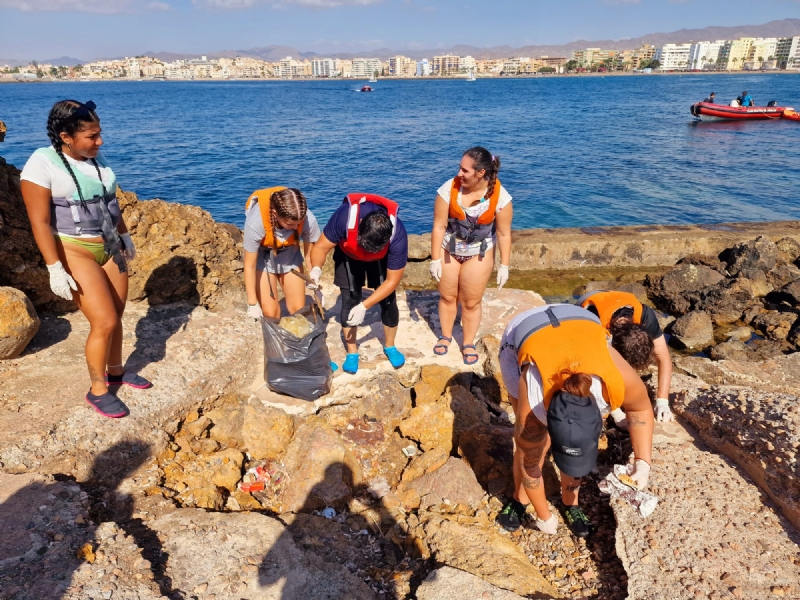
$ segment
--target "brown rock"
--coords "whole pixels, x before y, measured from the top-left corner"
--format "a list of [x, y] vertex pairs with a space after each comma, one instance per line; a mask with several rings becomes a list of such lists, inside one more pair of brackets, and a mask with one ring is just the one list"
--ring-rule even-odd
[[756, 317], [751, 323], [754, 328], [768, 338], [774, 340], [785, 340], [793, 326], [798, 319], [798, 315], [793, 312], [768, 311]]
[[747, 269], [755, 269], [767, 272], [775, 266], [778, 256], [778, 249], [775, 243], [762, 235], [754, 240], [738, 244], [732, 248], [724, 251], [720, 254], [720, 259], [727, 264], [727, 270], [732, 275], [736, 275], [740, 272]]
[[787, 263], [794, 263], [800, 256], [800, 242], [794, 238], [790, 237], [783, 237], [776, 244], [777, 254], [778, 260]]
[[276, 459], [283, 453], [290, 441], [294, 432], [294, 420], [283, 411], [275, 408], [262, 406], [259, 401], [248, 405], [244, 409], [241, 433], [243, 445], [253, 459], [259, 460], [266, 459]]
[[796, 280], [800, 279], [800, 268], [792, 264], [783, 264], [778, 265], [768, 272], [766, 276], [768, 281], [770, 282], [774, 289], [778, 289]]
[[206, 416], [204, 415], [191, 421], [184, 421], [181, 427], [181, 432], [196, 437], [200, 437], [205, 430], [211, 425], [211, 420]]
[[7, 359], [14, 358], [20, 355], [39, 329], [40, 321], [32, 303], [22, 291], [9, 287], [0, 287], [0, 359]]
[[485, 357], [483, 366], [485, 377], [478, 379], [477, 385], [483, 392], [485, 398], [499, 405], [502, 403], [508, 403], [508, 393], [504, 383], [500, 368], [499, 359], [500, 340], [496, 336], [490, 335], [486, 335], [481, 338], [481, 343]]
[[410, 511], [418, 509], [421, 504], [421, 499], [419, 494], [416, 489], [414, 488], [401, 492], [399, 496], [400, 501], [403, 507], [406, 511]]
[[458, 448], [459, 453], [468, 463], [482, 486], [492, 494], [500, 494], [513, 492], [512, 462], [513, 458], [513, 428], [481, 425], [471, 429], [460, 436]]
[[224, 506], [224, 498], [221, 492], [214, 486], [209, 488], [198, 488], [190, 489], [180, 493], [176, 498], [181, 504], [188, 506], [193, 506], [200, 508], [218, 511], [222, 510]]
[[787, 284], [778, 290], [776, 294], [779, 298], [788, 302], [796, 306], [800, 306], [800, 279], [799, 279]]
[[661, 309], [674, 314], [684, 314], [692, 309], [692, 303], [700, 297], [699, 292], [705, 288], [719, 283], [724, 279], [723, 275], [708, 267], [701, 265], [686, 264], [678, 266], [659, 277], [648, 276], [645, 280], [645, 285], [649, 296], [655, 303]]
[[244, 421], [244, 407], [229, 407], [227, 406], [209, 411], [206, 415], [213, 425], [209, 431], [210, 438], [229, 446], [239, 446], [243, 444], [242, 433], [242, 428]]
[[230, 448], [214, 454], [210, 459], [211, 468], [213, 472], [211, 476], [211, 481], [217, 486], [233, 492], [236, 488], [237, 484], [241, 479], [244, 456], [240, 451]]
[[364, 415], [377, 420], [382, 424], [385, 431], [393, 431], [401, 421], [410, 415], [412, 407], [411, 390], [402, 386], [394, 376], [383, 373], [368, 383], [364, 396], [351, 402], [352, 409], [359, 417]]
[[[442, 448], [436, 448], [415, 457], [402, 473], [402, 480], [404, 483], [420, 477], [439, 468], [445, 464], [449, 457], [449, 453]], [[400, 485], [404, 488], [403, 484]]]
[[753, 283], [746, 278], [740, 276], [732, 279], [727, 279], [714, 286], [704, 290], [702, 300], [695, 303], [695, 308], [699, 308], [709, 313], [714, 323], [718, 325], [734, 323], [742, 317], [743, 313], [756, 303]]
[[710, 355], [713, 360], [726, 360], [747, 361], [756, 358], [754, 352], [748, 348], [749, 347], [739, 340], [730, 340], [717, 345], [712, 348]]
[[450, 456], [445, 465], [419, 478], [405, 483], [404, 490], [415, 489], [420, 496], [423, 507], [438, 504], [445, 500], [449, 500], [451, 505], [464, 504], [474, 509], [483, 498], [484, 492], [471, 469], [463, 460]]
[[414, 387], [416, 395], [416, 405], [428, 404], [437, 402], [444, 393], [446, 388], [454, 377], [460, 372], [451, 368], [438, 365], [425, 365], [421, 368], [420, 375], [420, 380]]
[[413, 409], [410, 417], [400, 423], [399, 427], [403, 436], [418, 441], [425, 451], [439, 447], [449, 454], [453, 446], [454, 425], [455, 415], [446, 403], [438, 403], [436, 404], [426, 404], [418, 405]]
[[474, 396], [469, 390], [460, 385], [453, 385], [448, 390], [445, 396], [445, 400], [449, 405], [455, 416], [454, 421], [454, 432], [456, 441], [461, 433], [478, 425], [483, 424], [488, 424], [490, 421], [490, 414], [485, 404]]
[[671, 331], [673, 340], [681, 347], [692, 349], [701, 349], [713, 343], [714, 335], [713, 326], [711, 318], [708, 314], [702, 311], [692, 311], [680, 317], [673, 323]]

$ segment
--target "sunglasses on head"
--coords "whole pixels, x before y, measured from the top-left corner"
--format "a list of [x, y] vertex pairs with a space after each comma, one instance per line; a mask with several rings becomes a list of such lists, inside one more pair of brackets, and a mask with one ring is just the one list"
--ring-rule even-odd
[[78, 116], [83, 116], [93, 118], [94, 116], [94, 112], [96, 108], [96, 104], [91, 100], [87, 102], [82, 104], [81, 104], [74, 111], [73, 115]]

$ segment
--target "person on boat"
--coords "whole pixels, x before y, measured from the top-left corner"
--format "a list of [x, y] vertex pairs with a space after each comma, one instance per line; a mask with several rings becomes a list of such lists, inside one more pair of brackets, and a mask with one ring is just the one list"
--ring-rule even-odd
[[[334, 284], [340, 288], [342, 306], [340, 316], [347, 353], [342, 369], [351, 374], [358, 372], [359, 360], [357, 341], [357, 328], [364, 320], [367, 310], [376, 305], [380, 305], [384, 336], [384, 353], [394, 368], [403, 367], [406, 358], [395, 346], [399, 315], [396, 293], [408, 259], [408, 240], [406, 230], [398, 215], [398, 203], [375, 194], [351, 193], [346, 196], [342, 204], [331, 216], [310, 256], [311, 277], [318, 285], [327, 255], [333, 250]], [[365, 283], [374, 292], [364, 300], [363, 289]]]
[[[248, 199], [245, 206], [246, 219], [244, 230], [244, 279], [248, 304], [247, 315], [256, 319], [266, 316], [277, 319], [281, 314], [276, 291], [278, 283], [283, 290], [287, 311], [292, 314], [304, 307], [306, 302], [305, 281], [291, 272], [304, 272], [304, 262], [320, 234], [318, 222], [307, 206], [306, 199], [301, 191], [295, 188], [273, 187], [255, 191]], [[301, 240], [303, 244], [302, 252], [300, 246]]]
[[702, 101], [705, 103], [709, 103], [714, 104], [716, 103], [715, 96], [715, 92], [711, 92], [709, 96]]
[[110, 389], [125, 385], [140, 389], [151, 387], [151, 383], [142, 377], [123, 368], [122, 348], [123, 332], [122, 319], [128, 292], [128, 264], [137, 254], [126, 226], [116, 196], [116, 177], [100, 149], [103, 144], [100, 122], [94, 101], [83, 103], [73, 100], [62, 100], [54, 104], [48, 116], [47, 132], [51, 145], [35, 151], [25, 165], [21, 174], [21, 189], [34, 237], [48, 269], [51, 289], [55, 295], [74, 302], [89, 321], [90, 329], [85, 348], [85, 354], [91, 386], [84, 399], [101, 415], [112, 418], [126, 417], [130, 410]]
[[608, 342], [607, 333], [596, 316], [582, 308], [565, 303], [533, 308], [518, 315], [509, 323], [502, 337], [499, 355], [501, 373], [515, 414], [513, 467], [514, 493], [496, 519], [509, 532], [520, 528], [528, 503], [533, 504], [536, 526], [545, 533], [556, 534], [558, 521], [547, 502], [541, 470], [549, 448], [561, 475], [561, 501], [559, 509], [573, 534], [584, 538], [591, 532], [591, 523], [579, 506], [579, 492], [583, 479], [595, 466], [603, 418], [610, 410], [624, 407], [628, 415], [634, 462], [627, 466], [627, 473], [640, 489], [645, 489], [649, 480], [654, 422], [653, 413], [645, 386], [634, 370]]
[[740, 106], [745, 107], [751, 107], [755, 105], [753, 99], [746, 90], [742, 92], [740, 99], [739, 97]]
[[[658, 380], [655, 411], [657, 421], [670, 421], [675, 420], [668, 403], [672, 372], [672, 361], [666, 341], [654, 310], [643, 304], [631, 293], [619, 291], [595, 291], [584, 295], [578, 301], [578, 305], [588, 310], [599, 317], [601, 323], [612, 336], [612, 345], [637, 372], [644, 369], [651, 363], [654, 355], [658, 368]], [[619, 409], [611, 413], [615, 421], [621, 428], [628, 428], [624, 412]]]
[[446, 354], [453, 336], [453, 328], [459, 304], [461, 305], [462, 343], [462, 356], [465, 364], [472, 365], [478, 362], [479, 358], [474, 342], [482, 317], [482, 298], [495, 264], [495, 247], [499, 247], [500, 261], [496, 281], [499, 289], [508, 281], [511, 249], [512, 198], [497, 178], [501, 160], [482, 147], [472, 147], [463, 154], [457, 176], [445, 182], [439, 189], [435, 200], [433, 229], [431, 239], [431, 275], [439, 284], [440, 298], [438, 308], [441, 331], [433, 352], [438, 355]]

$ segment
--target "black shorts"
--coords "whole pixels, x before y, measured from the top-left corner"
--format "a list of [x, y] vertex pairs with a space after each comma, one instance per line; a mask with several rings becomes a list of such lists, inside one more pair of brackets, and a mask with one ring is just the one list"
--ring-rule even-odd
[[379, 260], [368, 262], [358, 260], [348, 256], [337, 246], [334, 251], [333, 257], [335, 269], [334, 283], [337, 287], [347, 290], [359, 290], [365, 286], [373, 290], [378, 288], [385, 279], [388, 265], [388, 254]]

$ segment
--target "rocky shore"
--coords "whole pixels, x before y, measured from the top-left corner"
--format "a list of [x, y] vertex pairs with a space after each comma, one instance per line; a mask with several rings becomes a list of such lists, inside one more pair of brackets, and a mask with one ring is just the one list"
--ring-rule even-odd
[[[101, 419], [79, 400], [86, 385], [82, 357], [87, 321], [53, 297], [28, 228], [14, 167], [0, 165], [0, 285], [19, 310], [0, 314], [2, 336], [32, 335], [24, 351], [0, 362], [0, 523], [0, 599], [303, 598], [594, 598], [605, 599], [762, 598], [800, 596], [800, 513], [796, 455], [800, 442], [800, 291], [800, 223], [698, 227], [515, 232], [515, 272], [554, 269], [581, 273], [581, 288], [624, 287], [660, 310], [674, 353], [673, 405], [680, 421], [656, 426], [651, 492], [660, 499], [655, 513], [643, 520], [629, 504], [601, 495], [596, 484], [631, 452], [629, 438], [613, 428], [603, 434], [598, 471], [586, 484], [582, 501], [597, 530], [587, 541], [572, 537], [562, 521], [557, 536], [542, 535], [531, 523], [510, 535], [493, 522], [511, 486], [512, 416], [496, 361], [500, 333], [516, 311], [543, 303], [541, 295], [525, 290], [487, 290], [478, 364], [467, 369], [454, 347], [444, 358], [430, 354], [438, 331], [435, 293], [428, 290], [426, 237], [414, 236], [406, 288], [398, 295], [403, 328], [397, 342], [409, 361], [395, 372], [381, 354], [379, 315], [368, 313], [361, 342], [364, 359], [358, 376], [336, 373], [332, 393], [311, 404], [275, 394], [264, 385], [260, 327], [243, 316], [241, 232], [214, 222], [203, 210], [121, 194], [121, 203], [139, 253], [133, 266], [124, 347], [126, 363], [156, 383], [152, 390], [120, 392], [133, 414], [120, 422]], [[326, 288], [331, 358], [341, 363], [336, 290]], [[548, 461], [544, 481], [552, 502], [558, 497], [558, 470]], [[633, 269], [642, 277], [609, 277], [613, 269]], [[251, 478], [264, 484], [242, 491]]]

